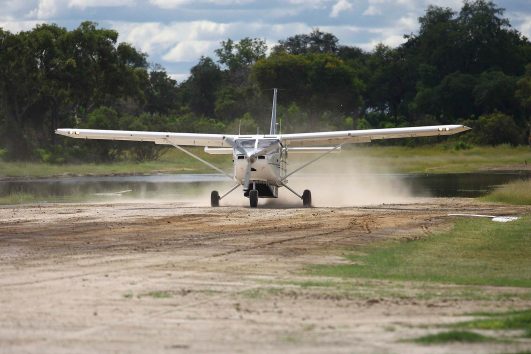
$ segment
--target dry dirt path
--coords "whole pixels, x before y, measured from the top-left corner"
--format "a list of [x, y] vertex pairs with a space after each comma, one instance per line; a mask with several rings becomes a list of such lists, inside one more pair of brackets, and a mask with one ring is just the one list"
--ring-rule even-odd
[[[362, 280], [332, 280], [336, 286], [326, 286], [331, 280], [306, 276], [303, 270], [306, 265], [343, 262], [342, 251], [384, 238], [411, 238], [429, 236], [433, 231], [450, 227], [448, 213], [465, 212], [508, 215], [530, 211], [528, 207], [508, 207], [475, 203], [465, 199], [430, 199], [420, 203], [360, 208], [326, 208], [296, 209], [200, 208], [174, 203], [66, 204], [35, 205], [0, 208], [0, 353], [198, 352], [259, 352], [416, 353], [497, 352], [530, 348], [529, 343], [485, 345], [420, 346], [403, 340], [436, 331], [431, 325], [464, 320], [459, 314], [472, 311], [530, 307], [531, 303], [509, 296], [495, 296], [503, 291], [518, 295], [528, 289], [475, 287], [472, 291], [488, 296], [457, 296], [471, 291], [469, 287]], [[438, 295], [418, 300], [416, 294], [427, 291]]]

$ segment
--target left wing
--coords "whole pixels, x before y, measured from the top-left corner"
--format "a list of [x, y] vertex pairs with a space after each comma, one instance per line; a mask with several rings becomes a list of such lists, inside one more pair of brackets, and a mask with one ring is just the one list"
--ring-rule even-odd
[[157, 144], [192, 146], [227, 147], [232, 146], [228, 143], [237, 137], [233, 135], [213, 134], [181, 133], [163, 132], [132, 131], [110, 130], [76, 129], [78, 128], [65, 128], [56, 130], [56, 134], [67, 136], [72, 138], [87, 139], [115, 140], [130, 141], [144, 141], [153, 142]]
[[361, 143], [370, 142], [373, 140], [414, 137], [422, 137], [446, 135], [450, 135], [469, 130], [471, 128], [461, 125], [438, 125], [436, 126], [406, 127], [402, 128], [375, 129], [340, 131], [304, 133], [288, 134], [283, 134], [280, 138], [283, 143], [288, 146], [305, 146], [318, 144], [337, 145], [347, 143]]

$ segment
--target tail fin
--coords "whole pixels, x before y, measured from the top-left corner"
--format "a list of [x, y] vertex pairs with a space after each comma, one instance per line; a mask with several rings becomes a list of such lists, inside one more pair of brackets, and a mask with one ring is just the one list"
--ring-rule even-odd
[[271, 122], [270, 131], [270, 135], [276, 135], [276, 125], [277, 97], [277, 88], [274, 88], [273, 93], [274, 91], [273, 100], [272, 111]]

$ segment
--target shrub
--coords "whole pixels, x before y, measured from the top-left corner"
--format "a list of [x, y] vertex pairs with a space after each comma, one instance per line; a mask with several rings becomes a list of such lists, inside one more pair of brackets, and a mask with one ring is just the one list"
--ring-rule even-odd
[[524, 143], [524, 136], [523, 129], [517, 126], [517, 125], [512, 117], [499, 112], [496, 112], [491, 114], [481, 116], [475, 121], [467, 121], [466, 123], [471, 125], [473, 129], [470, 135], [470, 139], [475, 143], [485, 145], [496, 145], [505, 144], [518, 145]]

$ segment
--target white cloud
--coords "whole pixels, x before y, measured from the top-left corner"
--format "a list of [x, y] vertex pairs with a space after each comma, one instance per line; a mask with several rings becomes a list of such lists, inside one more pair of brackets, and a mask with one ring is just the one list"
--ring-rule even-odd
[[520, 33], [529, 39], [531, 39], [531, 14], [526, 14], [511, 12], [513, 13], [509, 13], [510, 17], [514, 18], [513, 25]]
[[230, 28], [236, 26], [236, 24], [226, 24], [209, 21], [193, 21], [191, 22], [178, 22], [167, 24], [154, 22], [148, 23], [111, 23], [111, 27], [119, 32], [121, 41], [129, 42], [141, 50], [150, 54], [157, 53], [162, 53], [171, 48], [184, 41], [214, 41], [218, 43], [223, 39], [227, 38]]
[[234, 5], [238, 5], [252, 3], [256, 0], [149, 0], [151, 4], [164, 9], [172, 9], [184, 6], [185, 5], [191, 5], [200, 3], [205, 4], [209, 4], [223, 6]]
[[37, 24], [41, 24], [45, 22], [46, 21], [3, 21], [5, 22], [0, 22], [0, 27], [13, 33], [16, 33], [22, 31], [28, 31], [35, 27]]
[[332, 0], [288, 0], [289, 5], [290, 4], [297, 5], [304, 5], [308, 7], [319, 8], [324, 8], [326, 4], [330, 2]]
[[527, 16], [519, 27], [519, 31], [529, 39], [531, 39], [531, 16]]
[[15, 19], [15, 18], [14, 14], [28, 7], [26, 3], [24, 3], [19, 0], [0, 0], [0, 5], [2, 10], [0, 12], [0, 20], [9, 21], [11, 21]]
[[217, 41], [182, 41], [175, 46], [166, 54], [162, 57], [164, 61], [175, 62], [189, 62], [196, 61], [202, 56], [214, 51], [219, 45]]
[[57, 14], [58, 10], [62, 5], [60, 0], [39, 0], [38, 4], [36, 9], [32, 10], [27, 16], [31, 18], [43, 19], [47, 19], [51, 18]]
[[363, 13], [362, 15], [365, 16], [371, 16], [380, 15], [382, 14], [381, 10], [377, 7], [373, 5], [370, 5]]
[[85, 9], [91, 7], [114, 7], [127, 6], [131, 6], [135, 5], [135, 0], [69, 0], [68, 6], [72, 8], [76, 8]]
[[332, 7], [332, 10], [330, 14], [330, 17], [338, 17], [341, 12], [347, 11], [352, 9], [352, 4], [347, 0], [338, 0], [336, 4]]
[[257, 22], [249, 22], [219, 23], [211, 21], [192, 21], [190, 22], [176, 22], [168, 24], [155, 22], [143, 23], [112, 22], [110, 26], [120, 34], [119, 40], [130, 43], [144, 52], [148, 53], [150, 57], [161, 55], [163, 60], [172, 62], [179, 61], [190, 61], [197, 60], [201, 55], [212, 56], [213, 50], [219, 47], [220, 42], [228, 38], [238, 40], [244, 37], [261, 38], [267, 40], [269, 49], [271, 44], [275, 44], [279, 39], [283, 39], [290, 35], [310, 32], [312, 28], [304, 23], [272, 24]]
[[188, 79], [190, 75], [190, 73], [172, 73], [167, 75], [172, 78], [172, 79], [177, 81], [179, 83]]

